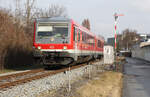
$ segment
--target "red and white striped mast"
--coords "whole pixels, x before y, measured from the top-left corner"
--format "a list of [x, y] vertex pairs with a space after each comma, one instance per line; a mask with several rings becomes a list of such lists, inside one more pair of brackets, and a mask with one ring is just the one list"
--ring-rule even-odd
[[117, 20], [119, 16], [125, 16], [123, 14], [119, 14], [115, 13], [114, 15], [115, 19], [115, 50], [116, 52], [117, 44]]
[[115, 13], [114, 15], [115, 19], [115, 62], [116, 60], [115, 64], [116, 70], [117, 72], [117, 67], [118, 67], [116, 63], [117, 62], [116, 58], [117, 50], [117, 20], [119, 16], [125, 16], [123, 14], [119, 14]]

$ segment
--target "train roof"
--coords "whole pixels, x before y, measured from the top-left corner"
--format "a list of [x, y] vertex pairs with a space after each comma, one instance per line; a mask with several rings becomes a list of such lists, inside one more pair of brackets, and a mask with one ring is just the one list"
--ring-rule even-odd
[[71, 19], [64, 17], [44, 17], [46, 18], [42, 17], [44, 18], [37, 18], [36, 21], [41, 22], [70, 22], [71, 20]]

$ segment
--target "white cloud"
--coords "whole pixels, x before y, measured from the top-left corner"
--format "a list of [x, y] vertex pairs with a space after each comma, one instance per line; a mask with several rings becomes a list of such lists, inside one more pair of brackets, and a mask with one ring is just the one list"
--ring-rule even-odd
[[93, 32], [97, 35], [101, 35], [101, 36], [105, 37], [105, 39], [109, 37], [113, 37], [114, 35], [114, 31], [113, 27], [114, 25], [110, 23], [109, 24], [107, 23], [101, 23], [97, 22], [93, 24], [93, 27], [90, 27], [94, 29], [91, 29], [92, 31]]
[[150, 0], [132, 0], [132, 5], [141, 10], [141, 11], [150, 12]]

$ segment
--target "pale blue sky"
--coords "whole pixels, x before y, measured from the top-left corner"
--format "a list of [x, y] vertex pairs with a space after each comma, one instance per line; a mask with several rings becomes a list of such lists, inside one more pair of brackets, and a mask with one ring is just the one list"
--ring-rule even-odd
[[[37, 7], [43, 8], [47, 8], [50, 4], [57, 4], [65, 6], [67, 10], [68, 16], [76, 21], [81, 24], [82, 20], [85, 18], [89, 18], [91, 25], [91, 29], [93, 33], [99, 34], [105, 37], [105, 39], [109, 37], [113, 37], [114, 35], [114, 19], [113, 15], [115, 12], [119, 13], [123, 13], [125, 16], [119, 18], [118, 21], [118, 33], [121, 33], [124, 29], [128, 28], [137, 30], [140, 33], [145, 33], [150, 34], [150, 0], [37, 0], [36, 3]], [[13, 7], [14, 4], [13, 3], [14, 0], [0, 0], [0, 6], [6, 7], [11, 6]], [[20, 0], [22, 1], [24, 0]]]

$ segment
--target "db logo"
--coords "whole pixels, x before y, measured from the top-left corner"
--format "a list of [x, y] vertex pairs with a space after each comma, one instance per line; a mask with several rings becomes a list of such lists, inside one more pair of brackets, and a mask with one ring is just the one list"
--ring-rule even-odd
[[51, 49], [55, 47], [54, 46], [50, 46]]

